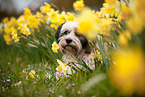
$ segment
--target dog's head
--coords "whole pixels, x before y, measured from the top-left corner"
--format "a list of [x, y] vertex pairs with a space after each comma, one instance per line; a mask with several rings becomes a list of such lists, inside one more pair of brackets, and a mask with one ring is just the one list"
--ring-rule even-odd
[[60, 50], [63, 54], [67, 54], [66, 51], [70, 53], [75, 56], [77, 54], [82, 54], [82, 52], [84, 52], [83, 54], [90, 54], [91, 50], [88, 42], [86, 38], [82, 35], [77, 34], [76, 31], [77, 26], [78, 28], [78, 24], [77, 22], [69, 21], [67, 22], [66, 22], [59, 27], [58, 28], [55, 34], [55, 37], [60, 47], [61, 47]]

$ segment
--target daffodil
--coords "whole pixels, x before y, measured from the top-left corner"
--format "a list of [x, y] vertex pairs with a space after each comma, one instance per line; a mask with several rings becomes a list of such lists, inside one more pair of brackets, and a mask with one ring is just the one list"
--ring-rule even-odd
[[27, 7], [25, 8], [24, 9], [24, 15], [31, 15], [31, 10]]
[[13, 34], [17, 34], [17, 30], [12, 26], [10, 29], [10, 33]]
[[145, 58], [144, 53], [141, 48], [133, 47], [133, 49], [128, 48], [126, 49], [122, 49], [118, 51], [118, 52], [114, 54], [113, 58], [113, 62], [112, 62], [109, 75], [113, 85], [124, 95], [131, 95], [137, 93], [139, 95], [143, 95], [145, 90], [145, 60], [144, 60]]
[[22, 33], [27, 36], [31, 34], [30, 30], [27, 26], [26, 24], [19, 24], [18, 27], [18, 31], [19, 29], [21, 34]]
[[[145, 21], [145, 5], [144, 7], [145, 3], [145, 0], [133, 0], [133, 4], [132, 7], [134, 11], [135, 14], [136, 12], [136, 16], [137, 15], [142, 19], [140, 20]], [[145, 24], [145, 23], [144, 22], [144, 24]]]
[[18, 23], [18, 28], [16, 29], [20, 30], [20, 33], [23, 33], [23, 30], [22, 32], [23, 26], [26, 24], [24, 23]]
[[[15, 40], [14, 41], [14, 42], [18, 42], [19, 40], [18, 34], [16, 29], [12, 26], [12, 27], [5, 29], [6, 33], [5, 31], [6, 34], [4, 36], [5, 41], [7, 41], [8, 45], [10, 43], [11, 39]], [[12, 37], [12, 38], [10, 38], [10, 34]], [[6, 38], [7, 38], [8, 39], [6, 39]], [[9, 41], [9, 42], [8, 43], [8, 41]]]
[[38, 20], [34, 15], [30, 15], [29, 17], [28, 15], [27, 21], [27, 25], [31, 28], [38, 28], [39, 21]]
[[137, 34], [141, 33], [144, 27], [143, 21], [138, 17], [133, 18], [135, 17], [130, 18], [127, 22], [127, 25], [128, 27], [131, 31], [132, 32], [135, 34]]
[[7, 17], [5, 17], [2, 22], [5, 22], [3, 23], [8, 22], [9, 18]]
[[92, 12], [90, 9], [85, 9], [76, 17], [76, 21], [77, 21], [79, 26], [78, 29], [77, 28], [79, 34], [83, 34], [84, 35], [89, 39], [94, 40], [92, 39], [96, 38], [96, 36], [98, 33], [99, 27], [98, 29], [99, 26], [97, 22], [96, 21], [96, 17]]
[[58, 25], [58, 26], [62, 24], [59, 22], [59, 18], [57, 16], [55, 19], [51, 20], [52, 23]]
[[11, 34], [5, 34], [3, 35], [5, 42], [6, 40], [6, 44], [11, 45], [12, 41], [12, 39], [10, 35]]
[[31, 78], [35, 78], [35, 76], [36, 72], [33, 70], [32, 69], [29, 73], [29, 75]]
[[27, 74], [27, 70], [25, 69], [21, 71], [23, 72], [21, 73]]
[[59, 16], [59, 24], [61, 24], [65, 22], [66, 22], [67, 14], [66, 16], [65, 10], [64, 12], [63, 10]]
[[100, 33], [104, 35], [109, 36], [110, 34], [110, 30], [112, 26], [113, 21], [112, 20], [111, 18], [103, 18], [101, 19], [100, 20]]
[[15, 17], [11, 17], [10, 20], [11, 23], [13, 24], [17, 24], [17, 19]]
[[125, 5], [121, 4], [121, 9], [122, 9], [121, 13], [120, 13], [123, 18], [126, 19], [128, 19], [131, 15], [132, 17], [133, 12], [132, 9]]
[[73, 21], [75, 18], [74, 14], [70, 12], [67, 12], [67, 15], [66, 20], [69, 21]]
[[17, 21], [15, 17], [11, 17], [10, 19], [11, 20], [7, 22], [7, 28], [9, 28], [16, 25], [17, 23]]
[[128, 40], [125, 36], [125, 35], [121, 33], [118, 38], [118, 41], [120, 45], [124, 45], [124, 46], [128, 45]]
[[85, 5], [83, 0], [79, 0], [75, 2], [74, 1], [73, 6], [74, 10], [79, 11], [83, 9]]
[[27, 7], [25, 8], [24, 9], [24, 16], [26, 20], [30, 14], [31, 15], [32, 15], [31, 10]]
[[50, 21], [57, 17], [58, 15], [58, 11], [56, 11], [53, 9], [52, 8], [48, 14], [47, 12], [48, 18], [49, 22]]
[[43, 18], [43, 14], [39, 12], [36, 12], [36, 16], [39, 18]]
[[115, 6], [114, 5], [108, 8], [105, 8], [104, 11], [104, 13], [109, 14], [110, 14], [110, 15], [112, 18], [115, 14]]
[[60, 66], [57, 66], [56, 70], [60, 71], [61, 72], [65, 75], [67, 74], [67, 70], [66, 65], [68, 64], [63, 64], [63, 62], [58, 59], [57, 60], [57, 61], [59, 65]]
[[131, 38], [131, 33], [130, 32], [126, 30], [126, 31], [121, 32], [118, 38], [118, 40], [119, 44], [123, 46], [127, 46], [128, 44], [128, 42]]
[[8, 27], [4, 29], [4, 31], [6, 34], [10, 34], [11, 32], [10, 31], [10, 27], [9, 29]]
[[50, 13], [51, 5], [46, 2], [44, 2], [45, 6], [41, 6], [40, 9], [41, 12], [47, 14], [49, 11]]
[[93, 54], [93, 58], [95, 59], [96, 58], [99, 60], [97, 61], [102, 61], [102, 56], [100, 55], [100, 51], [99, 53], [97, 49]]
[[14, 34], [13, 33], [12, 38], [14, 41], [14, 42], [18, 42], [19, 40], [18, 34]]
[[110, 5], [114, 4], [114, 2], [115, 4], [117, 0], [105, 0], [106, 3]]
[[18, 25], [23, 24], [24, 24], [26, 20], [25, 19], [24, 15], [20, 15], [22, 16], [18, 17], [17, 21]]
[[52, 45], [52, 48], [53, 52], [58, 53], [58, 49], [60, 48], [58, 44], [54, 41]]
[[56, 31], [58, 27], [57, 25], [52, 23], [50, 26], [50, 27], [55, 29]]

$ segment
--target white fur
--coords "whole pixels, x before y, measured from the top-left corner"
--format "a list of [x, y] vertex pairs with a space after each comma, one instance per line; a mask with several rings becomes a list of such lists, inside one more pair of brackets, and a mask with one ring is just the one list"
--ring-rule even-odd
[[[62, 48], [67, 45], [66, 40], [68, 38], [72, 39], [72, 42], [68, 45], [70, 45], [76, 48], [77, 49], [77, 53], [79, 54], [78, 56], [74, 55], [72, 55], [76, 58], [80, 58], [86, 62], [87, 66], [88, 66], [93, 70], [95, 68], [94, 61], [92, 55], [93, 54], [85, 54], [85, 51], [82, 47], [81, 41], [79, 39], [75, 34], [75, 31], [78, 26], [78, 23], [77, 22], [69, 21], [62, 25], [62, 28], [61, 28], [59, 37], [61, 38], [58, 39], [59, 43], [60, 48], [61, 46], [60, 50], [63, 54], [63, 58], [62, 58], [65, 63], [74, 62], [78, 68], [79, 67], [81, 69], [85, 70], [84, 67], [78, 64], [77, 63], [77, 62], [71, 55], [67, 53], [63, 53], [63, 49]], [[70, 32], [69, 34], [61, 36], [66, 30]], [[68, 67], [67, 65], [68, 70], [68, 74], [71, 74], [71, 69], [72, 71], [71, 67]]]
[[64, 24], [63, 25], [60, 31], [60, 35], [65, 31], [67, 30], [72, 32], [76, 32], [75, 31], [78, 26], [78, 22], [69, 21]]

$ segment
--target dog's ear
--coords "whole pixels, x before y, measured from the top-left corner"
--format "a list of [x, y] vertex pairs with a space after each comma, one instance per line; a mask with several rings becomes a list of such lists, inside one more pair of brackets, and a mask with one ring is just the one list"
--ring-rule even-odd
[[[82, 44], [83, 49], [85, 50], [85, 54], [90, 54], [91, 52], [91, 47], [88, 41], [85, 37], [86, 36], [81, 35], [80, 37], [79, 35], [79, 38]], [[77, 34], [77, 36], [78, 36], [78, 35]]]
[[91, 48], [89, 43], [86, 39], [83, 45], [83, 49], [85, 49], [85, 54], [90, 54], [91, 52]]
[[55, 37], [57, 41], [58, 42], [60, 31], [62, 27], [63, 26], [59, 26], [56, 31], [55, 36]]

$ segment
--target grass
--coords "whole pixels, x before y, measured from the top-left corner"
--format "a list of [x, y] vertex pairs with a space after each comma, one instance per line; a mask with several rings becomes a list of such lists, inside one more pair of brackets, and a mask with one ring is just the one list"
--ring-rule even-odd
[[[1, 36], [0, 39], [0, 43], [1, 41], [0, 50], [0, 96], [3, 97], [14, 97], [18, 96], [43, 97], [93, 97], [120, 97], [119, 93], [118, 92], [115, 88], [113, 88], [109, 81], [108, 77], [103, 80], [102, 80], [97, 83], [92, 84], [94, 85], [89, 86], [87, 91], [82, 91], [81, 87], [85, 85], [85, 83], [89, 82], [90, 78], [94, 77], [95, 75], [104, 74], [107, 76], [107, 73], [101, 71], [100, 67], [92, 72], [94, 73], [87, 74], [87, 73], [78, 72], [67, 78], [62, 78], [58, 80], [57, 80], [55, 75], [52, 73], [55, 72], [56, 65], [52, 64], [47, 57], [42, 54], [38, 49], [34, 48], [30, 48], [24, 49], [19, 47], [11, 46], [6, 45]], [[40, 76], [39, 77], [31, 78], [29, 77], [29, 73], [24, 73], [21, 72], [26, 69], [29, 72], [32, 70], [36, 71], [36, 74]], [[49, 74], [53, 75], [52, 76], [50, 79], [48, 74]]]

